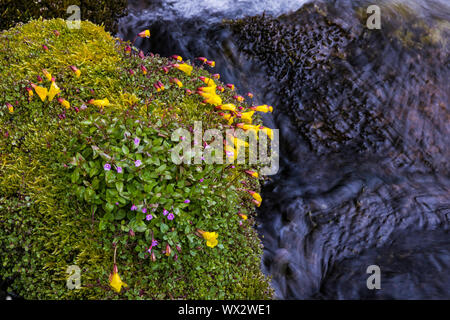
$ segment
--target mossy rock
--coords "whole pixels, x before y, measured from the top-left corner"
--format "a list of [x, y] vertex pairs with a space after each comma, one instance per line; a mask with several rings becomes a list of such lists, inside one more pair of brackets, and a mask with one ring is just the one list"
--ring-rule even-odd
[[[253, 226], [255, 211], [249, 194], [240, 191], [243, 182], [247, 189], [258, 190], [259, 181], [245, 174], [246, 165], [176, 165], [170, 162], [169, 150], [174, 144], [169, 135], [177, 128], [190, 128], [196, 120], [202, 121], [204, 128], [230, 128], [229, 124], [194, 91], [203, 84], [199, 76], [212, 77], [202, 66], [194, 66], [190, 75], [173, 67], [173, 60], [155, 55], [145, 56], [129, 44], [114, 38], [102, 27], [83, 21], [80, 29], [68, 29], [63, 19], [45, 20], [40, 19], [0, 33], [0, 72], [1, 76], [0, 137], [0, 278], [8, 280], [9, 290], [29, 299], [270, 299], [273, 293], [268, 280], [260, 271], [261, 244]], [[31, 84], [48, 89], [51, 83], [43, 74], [45, 68], [61, 91], [51, 100], [39, 98]], [[68, 290], [66, 268], [75, 264], [81, 268], [81, 289]], [[121, 278], [128, 286], [117, 293], [109, 285], [109, 276], [113, 268], [116, 247], [116, 262]], [[219, 245], [210, 248], [198, 233], [197, 228], [218, 233]], [[226, 88], [220, 95], [224, 103], [233, 103], [235, 92]], [[147, 249], [153, 238], [158, 240], [153, 262]], [[171, 221], [161, 213], [163, 205], [173, 212], [175, 218]], [[106, 99], [110, 102], [105, 108], [94, 106], [92, 100]], [[123, 173], [115, 173], [118, 155], [122, 155]], [[155, 216], [152, 220], [144, 219], [142, 204]], [[140, 212], [129, 210], [135, 200]], [[158, 81], [164, 84], [165, 90], [156, 90]], [[138, 159], [143, 162], [139, 168], [131, 166]], [[173, 81], [175, 77], [184, 84], [181, 88]], [[70, 66], [76, 66], [81, 75], [75, 73]], [[114, 166], [106, 171], [106, 161]], [[140, 142], [132, 144], [138, 134]], [[250, 218], [242, 221], [243, 213]], [[189, 197], [190, 203], [182, 202]]]

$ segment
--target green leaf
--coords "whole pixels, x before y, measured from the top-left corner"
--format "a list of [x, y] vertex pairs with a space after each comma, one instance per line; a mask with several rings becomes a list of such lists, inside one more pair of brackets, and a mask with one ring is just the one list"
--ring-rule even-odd
[[169, 230], [169, 226], [164, 223], [161, 223], [160, 228], [161, 232], [164, 233], [168, 231]]
[[107, 212], [111, 212], [113, 211], [115, 207], [114, 205], [110, 203], [106, 203], [105, 207], [105, 211]]
[[120, 220], [124, 218], [125, 218], [126, 214], [126, 211], [122, 209], [120, 210], [118, 210], [115, 214], [115, 218], [116, 220]]
[[72, 183], [77, 183], [79, 179], [79, 170], [77, 169], [75, 169], [71, 176], [71, 179]]
[[124, 185], [123, 186], [123, 182], [119, 181], [115, 183], [116, 188], [119, 193], [122, 193]]

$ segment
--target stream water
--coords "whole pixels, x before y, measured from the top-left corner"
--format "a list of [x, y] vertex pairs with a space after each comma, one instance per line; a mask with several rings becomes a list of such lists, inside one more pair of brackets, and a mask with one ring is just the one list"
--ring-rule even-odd
[[[132, 40], [138, 31], [148, 28], [152, 30], [152, 39], [135, 43], [144, 50], [165, 55], [179, 54], [188, 59], [205, 56], [216, 61], [216, 69], [224, 81], [236, 84], [241, 93], [254, 92], [257, 102], [272, 104], [275, 109], [274, 115], [263, 118], [267, 126], [280, 129], [280, 171], [269, 179], [263, 188], [263, 204], [259, 210], [258, 227], [264, 247], [262, 270], [271, 277], [278, 299], [450, 299], [450, 239], [448, 231], [450, 210], [449, 139], [450, 128], [448, 39], [450, 27], [450, 7], [443, 1], [294, 1], [287, 0], [225, 1], [131, 0], [129, 4], [130, 14], [119, 21], [119, 37]], [[372, 4], [380, 5], [381, 30], [368, 30], [363, 23], [366, 8]], [[378, 265], [381, 272], [381, 290], [369, 290], [366, 283], [369, 265]], [[222, 19], [242, 19], [241, 23], [230, 28]]]

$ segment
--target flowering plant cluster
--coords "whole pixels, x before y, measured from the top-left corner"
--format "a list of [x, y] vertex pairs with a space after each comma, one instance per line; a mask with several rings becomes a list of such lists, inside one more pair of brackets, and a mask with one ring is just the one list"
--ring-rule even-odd
[[[214, 61], [203, 58], [190, 62], [177, 55], [165, 58], [152, 54], [146, 55], [128, 43], [112, 37], [92, 24], [84, 21], [79, 31], [68, 31], [63, 20], [37, 21], [0, 35], [1, 71], [4, 75], [0, 83], [6, 94], [4, 104], [0, 104], [0, 169], [3, 173], [0, 177], [0, 253], [6, 257], [0, 275], [15, 276], [15, 291], [33, 298], [64, 296], [77, 297], [115, 297], [116, 291], [129, 297], [170, 298], [229, 298], [269, 297], [271, 291], [259, 268], [260, 243], [253, 228], [255, 205], [260, 205], [258, 167], [238, 164], [174, 164], [169, 154], [176, 142], [171, 141], [171, 133], [180, 127], [190, 130], [194, 121], [202, 121], [204, 128], [227, 128], [238, 125], [224, 118], [218, 107], [228, 104], [236, 105], [235, 111], [220, 110], [239, 120], [242, 109], [265, 112], [266, 107], [249, 105], [236, 96], [234, 85], [226, 86], [218, 82], [219, 75], [211, 75], [208, 69], [215, 67]], [[67, 265], [79, 265], [83, 272], [83, 291], [68, 291], [65, 287]], [[217, 90], [202, 89], [207, 78], [217, 82]], [[12, 57], [21, 62], [19, 68], [5, 62]], [[143, 38], [151, 37], [148, 30], [136, 35]], [[244, 115], [247, 125], [252, 125], [249, 117]], [[29, 290], [31, 284], [39, 290]]]

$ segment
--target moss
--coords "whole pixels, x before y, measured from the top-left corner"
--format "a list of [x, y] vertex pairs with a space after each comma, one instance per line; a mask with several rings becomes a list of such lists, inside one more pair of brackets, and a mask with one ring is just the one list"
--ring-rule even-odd
[[[137, 49], [125, 50], [129, 44], [113, 38], [104, 29], [89, 22], [82, 22], [80, 30], [68, 30], [63, 19], [45, 20], [39, 19], [0, 33], [1, 104], [0, 109], [0, 199], [0, 277], [9, 280], [10, 290], [29, 299], [265, 299], [273, 297], [268, 280], [260, 271], [261, 244], [253, 227], [255, 212], [248, 195], [238, 191], [243, 181], [249, 189], [258, 190], [259, 182], [244, 175], [245, 165], [208, 167], [209, 173], [214, 179], [203, 186], [193, 184], [205, 171], [205, 167], [177, 165], [168, 162], [162, 151], [174, 145], [168, 137], [173, 129], [180, 127], [189, 128], [195, 120], [202, 120], [205, 129], [229, 127], [209, 104], [202, 104], [200, 96], [186, 94], [186, 88], [193, 91], [202, 84], [198, 76], [212, 76], [201, 67], [195, 66], [191, 76], [171, 67], [167, 74], [162, 68], [171, 64], [169, 59], [157, 56], [139, 57]], [[123, 134], [122, 128], [142, 136], [142, 148], [135, 152], [140, 157], [150, 148], [154, 154], [143, 160], [145, 164], [140, 174], [128, 169], [125, 180], [115, 180], [112, 185], [108, 182], [109, 176], [103, 169], [104, 159], [93, 151], [93, 144], [105, 152], [121, 151], [128, 140], [114, 136]], [[175, 221], [153, 219], [150, 223], [144, 221], [145, 229], [132, 231], [139, 218], [118, 217], [138, 196], [149, 202], [149, 195], [158, 196], [159, 203], [171, 203], [178, 210]], [[49, 87], [50, 83], [41, 73], [44, 68], [51, 73], [61, 90], [56, 99], [43, 102], [35, 94], [31, 98], [26, 91], [41, 75], [44, 79], [40, 86]], [[113, 267], [115, 246], [117, 250], [116, 260], [120, 276], [129, 286], [117, 294], [109, 287], [108, 277]], [[67, 268], [70, 264], [81, 267], [81, 290], [70, 290], [66, 288]], [[143, 195], [136, 188], [144, 178], [142, 173], [160, 170], [161, 176], [153, 178], [157, 192], [149, 191]], [[219, 246], [210, 249], [195, 231], [196, 227], [219, 232]], [[121, 193], [124, 207], [110, 210], [109, 190], [116, 187], [118, 181], [129, 194]], [[153, 235], [159, 235], [160, 246], [155, 250], [157, 259], [152, 262], [145, 250]], [[101, 109], [89, 104], [88, 100], [109, 98], [110, 106]], [[233, 102], [234, 92], [227, 90], [221, 95], [224, 102]], [[250, 218], [240, 225], [237, 210], [248, 214]], [[168, 81], [175, 76], [184, 84], [182, 89]], [[153, 86], [159, 80], [167, 89], [158, 93]], [[187, 194], [193, 198], [189, 205], [178, 204]], [[70, 102], [71, 108], [65, 109], [57, 99], [63, 98]], [[172, 244], [172, 252], [167, 258], [163, 247]], [[78, 78], [69, 66], [76, 66], [82, 73]], [[148, 74], [141, 73], [141, 64], [147, 68]], [[175, 250], [175, 243], [181, 245], [181, 251]], [[7, 103], [15, 110], [10, 114]], [[115, 218], [109, 219], [112, 210]]]

